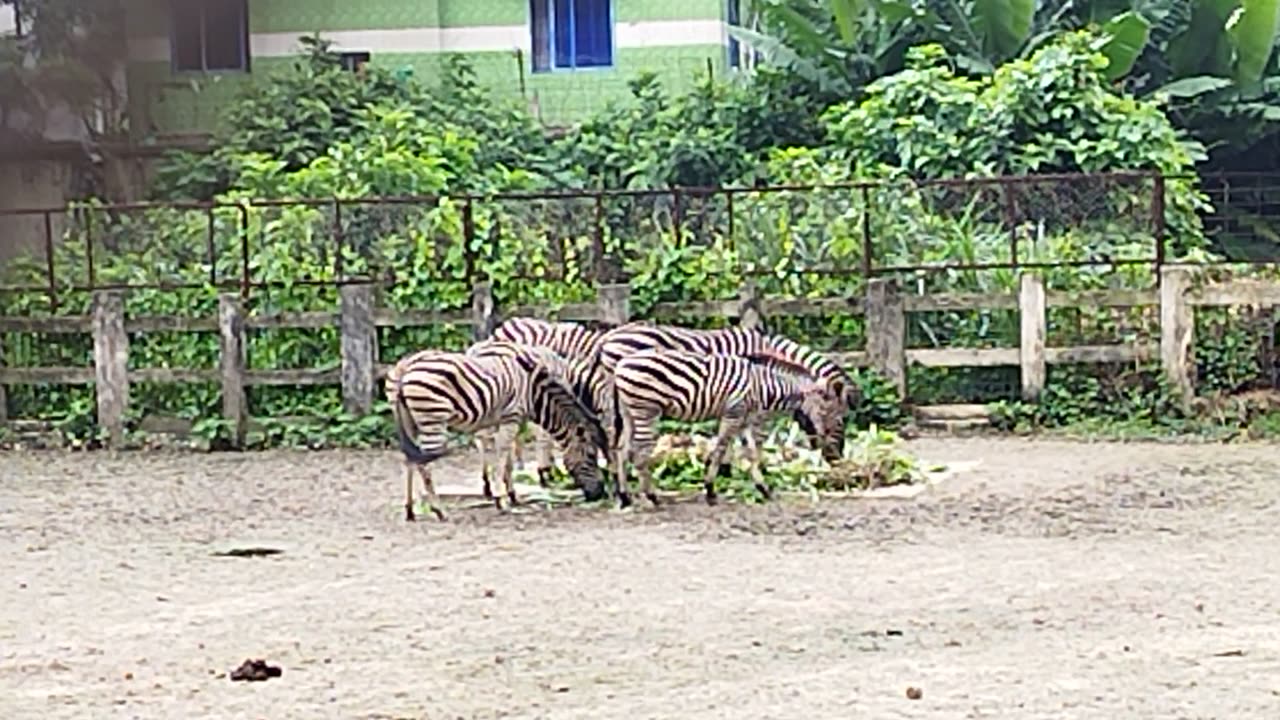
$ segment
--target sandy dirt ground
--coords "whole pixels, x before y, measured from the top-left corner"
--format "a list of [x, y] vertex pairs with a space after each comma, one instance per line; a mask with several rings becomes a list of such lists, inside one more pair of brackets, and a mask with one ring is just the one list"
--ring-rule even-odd
[[[707, 507], [694, 503], [641, 512], [565, 509], [500, 516], [490, 508], [456, 511], [448, 523], [402, 521], [399, 459], [391, 452], [288, 452], [239, 455], [0, 453], [0, 716], [6, 720], [74, 718], [848, 718], [1280, 718], [1280, 446], [1097, 444], [999, 439], [931, 439], [910, 444], [927, 461], [977, 464], [914, 499]], [[225, 674], [250, 656], [281, 665], [283, 677], [259, 683], [231, 682]], [[220, 557], [214, 552], [248, 544], [280, 548], [272, 557]], [[477, 468], [464, 457], [438, 474], [458, 480]]]

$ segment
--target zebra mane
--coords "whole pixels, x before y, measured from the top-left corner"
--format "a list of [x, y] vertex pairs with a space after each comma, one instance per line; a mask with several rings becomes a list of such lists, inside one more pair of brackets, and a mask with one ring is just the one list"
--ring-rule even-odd
[[617, 328], [620, 324], [601, 320], [592, 319], [588, 320], [575, 321], [575, 324], [579, 325], [589, 332], [607, 332]]
[[805, 373], [825, 382], [839, 385], [841, 393], [846, 395], [847, 402], [856, 402], [857, 387], [852, 378], [840, 365], [812, 348], [779, 335], [765, 335], [767, 343], [776, 348], [785, 348], [794, 355], [808, 360], [810, 364], [806, 368]]
[[773, 350], [761, 350], [761, 351], [744, 355], [746, 359], [753, 363], [762, 365], [794, 374], [813, 380], [817, 379], [811, 370], [803, 364], [794, 361]]

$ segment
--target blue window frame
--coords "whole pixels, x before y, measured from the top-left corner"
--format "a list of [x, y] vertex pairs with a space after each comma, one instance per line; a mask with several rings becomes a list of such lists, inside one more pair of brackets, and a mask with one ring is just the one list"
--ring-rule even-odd
[[551, 70], [608, 67], [613, 66], [613, 24], [611, 0], [530, 0], [531, 31], [533, 52], [532, 65], [533, 72], [546, 72]]

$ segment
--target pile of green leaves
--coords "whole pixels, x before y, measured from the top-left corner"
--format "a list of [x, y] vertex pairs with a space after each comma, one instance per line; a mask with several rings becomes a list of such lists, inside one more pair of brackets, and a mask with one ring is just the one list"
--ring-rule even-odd
[[[774, 493], [794, 493], [841, 492], [922, 482], [923, 473], [916, 458], [901, 448], [896, 434], [872, 424], [868, 429], [856, 432], [846, 444], [843, 458], [829, 465], [817, 451], [809, 449], [803, 435], [793, 423], [773, 431], [761, 445], [759, 467], [765, 483]], [[710, 435], [660, 435], [652, 466], [655, 483], [662, 490], [678, 492], [701, 491], [706, 457], [713, 439]], [[750, 502], [763, 500], [755, 486], [750, 464], [743, 452], [732, 454], [728, 476], [716, 479], [717, 492], [728, 497]]]

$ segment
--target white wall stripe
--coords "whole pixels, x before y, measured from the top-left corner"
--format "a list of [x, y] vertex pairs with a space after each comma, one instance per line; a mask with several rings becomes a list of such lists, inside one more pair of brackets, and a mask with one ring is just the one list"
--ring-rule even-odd
[[727, 32], [724, 28], [724, 23], [718, 20], [669, 20], [623, 23], [615, 24], [616, 45], [620, 48], [640, 48], [715, 45], [724, 43]]
[[[367, 51], [373, 53], [481, 52], [522, 50], [527, 53], [532, 49], [528, 25], [506, 26], [487, 26], [343, 31], [321, 32], [322, 37], [332, 41], [335, 49]], [[667, 20], [615, 24], [615, 44], [618, 49], [671, 47], [724, 44], [727, 33], [723, 22], [716, 20]], [[250, 57], [285, 57], [300, 54], [298, 39], [302, 32], [281, 32], [277, 33], [253, 33], [250, 37]], [[135, 61], [152, 62], [170, 62], [170, 43], [168, 37], [149, 37], [130, 40], [130, 58]]]

